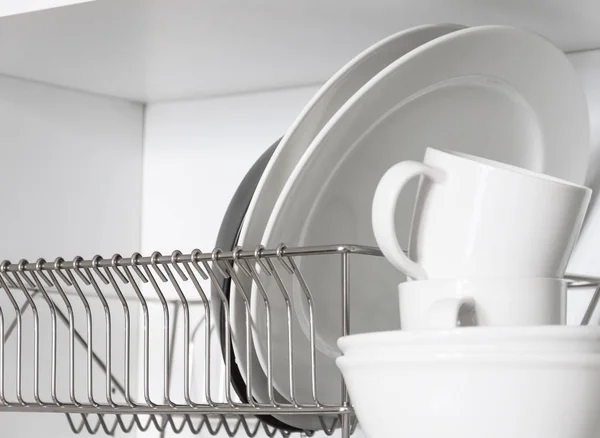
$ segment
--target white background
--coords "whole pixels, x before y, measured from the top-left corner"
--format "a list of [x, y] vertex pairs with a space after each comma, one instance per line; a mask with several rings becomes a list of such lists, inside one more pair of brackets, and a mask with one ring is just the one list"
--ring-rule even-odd
[[[147, 105], [85, 93], [0, 75], [0, 231], [0, 257], [17, 261], [21, 258], [91, 256], [97, 253], [110, 257], [114, 252], [124, 253], [181, 250], [185, 252], [197, 248], [210, 251], [229, 200], [246, 171], [264, 150], [279, 138], [318, 87], [311, 85], [209, 99], [164, 101]], [[600, 193], [600, 50], [569, 55], [580, 74], [588, 96], [593, 150], [587, 182]], [[64, 416], [20, 414], [0, 415], [0, 437], [64, 437], [70, 434]], [[600, 240], [600, 209], [594, 204], [569, 268], [574, 273], [600, 275], [597, 244]], [[580, 319], [590, 295], [590, 291], [580, 291], [570, 299], [569, 321], [575, 323]]]

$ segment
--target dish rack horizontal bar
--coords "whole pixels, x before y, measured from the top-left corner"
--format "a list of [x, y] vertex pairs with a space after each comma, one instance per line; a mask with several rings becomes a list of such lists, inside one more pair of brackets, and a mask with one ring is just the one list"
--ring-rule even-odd
[[[10, 262], [0, 262], [0, 415], [7, 412], [66, 413], [73, 431], [90, 433], [149, 428], [200, 431], [254, 436], [260, 432], [268, 436], [322, 430], [329, 436], [340, 429], [346, 438], [355, 424], [351, 405], [341, 377], [339, 396], [319, 392], [319, 375], [315, 334], [319, 332], [319, 322], [311, 318], [306, 329], [310, 347], [303, 350], [292, 342], [286, 347], [290, 360], [283, 370], [269, 360], [274, 348], [268, 336], [266, 341], [267, 365], [262, 368], [251, 358], [257, 355], [250, 328], [254, 324], [265, 324], [269, 330], [272, 315], [267, 310], [266, 321], [254, 321], [250, 311], [250, 298], [259, 291], [268, 309], [271, 299], [285, 297], [285, 319], [290, 340], [293, 332], [292, 314], [296, 305], [305, 305], [310, 316], [315, 312], [313, 291], [322, 286], [319, 278], [307, 278], [304, 272], [305, 264], [319, 256], [318, 266], [326, 266], [338, 281], [327, 285], [329, 293], [339, 293], [339, 335], [348, 334], [352, 323], [349, 309], [350, 295], [365, 291], [352, 291], [351, 281], [355, 258], [372, 257], [371, 263], [387, 263], [378, 249], [368, 246], [345, 244], [292, 248], [282, 244], [275, 248], [193, 251], [187, 254], [174, 250], [169, 256], [156, 252], [147, 257], [142, 255], [83, 258]], [[600, 278], [567, 274], [571, 288], [594, 287], [595, 292], [582, 323], [589, 321], [600, 297]], [[244, 337], [236, 339], [231, 318], [228, 283], [236, 287], [243, 302], [239, 316], [246, 329]], [[311, 358], [311, 370], [300, 378], [290, 361], [299, 355]], [[289, 396], [282, 397], [271, 376], [280, 370], [288, 377]], [[295, 394], [299, 387], [310, 389], [309, 395], [300, 401]], [[263, 292], [269, 279], [276, 295], [268, 296]], [[244, 346], [244, 357], [235, 357], [234, 345]], [[302, 418], [311, 418], [311, 426], [299, 428]], [[296, 287], [301, 303], [288, 298]], [[254, 376], [258, 372], [264, 374], [258, 385]]]
[[43, 403], [42, 405], [29, 404], [21, 405], [16, 404], [6, 405], [0, 405], [0, 413], [7, 411], [16, 412], [54, 413], [105, 414], [113, 414], [118, 413], [124, 415], [142, 414], [203, 415], [257, 415], [276, 414], [283, 415], [287, 414], [302, 415], [338, 415], [350, 412], [350, 407], [322, 406], [313, 406], [299, 407], [290, 405], [277, 407], [269, 406], [230, 405], [221, 403], [212, 405], [201, 405], [193, 406], [185, 405], [137, 406], [100, 406], [65, 404], [57, 405]]
[[69, 269], [90, 269], [140, 266], [161, 265], [177, 263], [228, 261], [241, 259], [246, 260], [261, 258], [280, 258], [297, 256], [324, 255], [348, 253], [375, 256], [382, 256], [381, 251], [377, 248], [361, 245], [331, 245], [290, 248], [283, 244], [274, 249], [266, 249], [260, 246], [251, 251], [240, 249], [236, 251], [224, 251], [218, 248], [209, 253], [204, 253], [199, 250], [195, 250], [189, 254], [183, 254], [179, 251], [175, 251], [169, 256], [163, 255], [159, 252], [155, 252], [150, 256], [144, 257], [137, 253], [129, 258], [124, 258], [118, 254], [114, 255], [111, 259], [105, 259], [97, 255], [93, 259], [87, 260], [77, 257], [72, 261], [67, 261], [60, 257], [51, 263], [39, 258], [35, 264], [22, 259], [20, 263], [11, 263], [5, 260], [0, 265], [0, 272], [12, 272]]

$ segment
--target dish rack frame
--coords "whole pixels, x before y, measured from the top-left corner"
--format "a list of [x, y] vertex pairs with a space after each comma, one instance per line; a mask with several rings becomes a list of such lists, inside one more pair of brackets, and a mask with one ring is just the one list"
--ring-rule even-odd
[[[7, 412], [65, 413], [72, 431], [113, 435], [118, 431], [158, 429], [161, 433], [190, 431], [194, 434], [264, 436], [302, 434], [310, 437], [316, 432], [274, 427], [271, 415], [283, 420], [289, 415], [318, 415], [322, 433], [329, 436], [339, 432], [342, 438], [348, 438], [356, 426], [351, 403], [342, 378], [338, 404], [321, 404], [316, 390], [315, 327], [313, 317], [309, 322], [311, 364], [312, 402], [306, 403], [277, 399], [272, 380], [273, 369], [266, 369], [269, 399], [257, 401], [252, 383], [248, 385], [246, 403], [241, 402], [232, 389], [232, 340], [228, 311], [228, 299], [219, 278], [230, 278], [239, 286], [239, 276], [247, 276], [257, 291], [264, 291], [260, 275], [272, 276], [286, 300], [288, 330], [292, 331], [291, 312], [293, 306], [281, 277], [288, 276], [298, 282], [307, 301], [309, 315], [313, 313], [312, 285], [307, 284], [297, 260], [307, 257], [336, 257], [340, 275], [339, 286], [342, 336], [350, 333], [350, 260], [359, 257], [382, 257], [381, 251], [372, 247], [348, 244], [290, 248], [283, 244], [269, 250], [261, 246], [248, 251], [238, 247], [231, 251], [214, 250], [210, 252], [195, 250], [188, 254], [177, 251], [165, 256], [157, 251], [146, 257], [136, 253], [126, 259], [117, 253], [108, 260], [98, 255], [88, 260], [78, 257], [68, 261], [60, 257], [51, 262], [43, 260], [0, 263], [0, 385], [0, 415]], [[588, 324], [600, 299], [600, 278], [568, 275], [569, 288], [595, 287], [594, 292], [581, 324]], [[210, 297], [210, 288], [216, 289], [224, 310], [226, 332], [222, 356], [214, 322], [218, 316]], [[246, 319], [249, 315], [250, 289], [241, 294], [246, 303]], [[248, 359], [253, 347], [248, 332], [246, 340]], [[296, 385], [293, 367], [289, 372], [291, 389]], [[251, 361], [246, 361], [246, 375], [252, 375]], [[298, 353], [290, 342], [289, 358]], [[194, 370], [201, 369], [201, 378], [194, 378]], [[261, 292], [263, 300], [268, 308], [268, 297]], [[202, 343], [201, 360], [196, 360]], [[272, 345], [266, 344], [269, 357]], [[267, 311], [267, 328], [271, 317]]]

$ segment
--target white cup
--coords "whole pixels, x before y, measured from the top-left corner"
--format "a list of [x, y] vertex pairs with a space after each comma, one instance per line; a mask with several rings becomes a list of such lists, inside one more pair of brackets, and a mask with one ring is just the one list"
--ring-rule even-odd
[[[382, 252], [395, 267], [411, 278], [422, 280], [429, 278], [518, 277], [562, 277], [572, 250], [580, 231], [591, 195], [589, 188], [513, 166], [461, 153], [428, 148], [423, 162], [405, 161], [397, 164], [388, 170], [378, 184], [372, 205], [372, 221], [375, 238]], [[423, 175], [420, 182], [412, 222], [407, 256], [400, 246], [396, 232], [395, 214], [398, 198], [405, 185], [412, 179]]]
[[547, 278], [477, 278], [473, 279], [442, 279], [404, 282], [398, 285], [401, 329], [445, 329], [461, 326], [542, 326], [564, 324], [566, 320], [566, 300], [567, 282], [561, 279]]

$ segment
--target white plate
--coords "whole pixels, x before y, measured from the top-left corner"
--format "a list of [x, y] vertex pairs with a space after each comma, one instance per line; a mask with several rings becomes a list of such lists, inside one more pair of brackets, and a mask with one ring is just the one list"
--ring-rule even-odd
[[[588, 114], [584, 95], [574, 70], [563, 53], [546, 40], [534, 34], [504, 26], [485, 26], [457, 31], [419, 47], [383, 70], [346, 103], [322, 130], [303, 156], [278, 199], [263, 238], [263, 244], [271, 248], [283, 241], [290, 246], [335, 243], [375, 244], [370, 218], [372, 195], [382, 174], [392, 165], [403, 160], [422, 160], [425, 147], [449, 148], [516, 165], [579, 183], [585, 178], [589, 148]], [[341, 378], [333, 359], [340, 354], [335, 342], [341, 334], [340, 261], [323, 257], [298, 259], [314, 300], [317, 354], [317, 387], [320, 401], [325, 403], [339, 400]], [[350, 260], [350, 317], [352, 333], [390, 330], [398, 327], [396, 285], [405, 278], [387, 262], [371, 257], [357, 257]], [[310, 360], [305, 302], [297, 284], [286, 284], [294, 300], [294, 363], [297, 401], [306, 403], [311, 401]], [[274, 385], [283, 396], [289, 396], [285, 303], [270, 277], [263, 279], [271, 303]], [[266, 365], [264, 305], [253, 290], [252, 312], [256, 327], [254, 340], [261, 365]], [[417, 181], [400, 199], [398, 213], [398, 235], [407, 240]]]
[[[441, 24], [420, 26], [400, 32], [382, 40], [361, 53], [336, 73], [315, 95], [291, 126], [281, 141], [260, 179], [246, 214], [237, 244], [247, 249], [251, 249], [260, 244], [269, 216], [285, 183], [310, 143], [326, 123], [347, 100], [376, 74], [393, 62], [415, 48], [438, 37], [465, 27], [453, 24]], [[246, 343], [245, 308], [244, 301], [236, 287], [232, 283], [230, 299], [230, 316], [234, 353], [244, 380], [247, 381], [246, 370]], [[267, 379], [256, 357], [252, 353], [252, 387], [255, 398], [261, 402], [268, 402]], [[313, 416], [293, 416], [286, 415], [277, 418], [293, 426], [306, 429], [321, 427]], [[247, 277], [239, 275], [245, 289], [250, 288], [251, 283]]]

